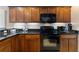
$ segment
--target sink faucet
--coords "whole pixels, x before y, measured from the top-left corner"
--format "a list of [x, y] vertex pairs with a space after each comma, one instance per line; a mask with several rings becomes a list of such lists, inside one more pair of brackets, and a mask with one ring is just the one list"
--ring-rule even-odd
[[24, 29], [24, 33], [28, 31], [28, 27], [27, 29], [25, 25], [23, 31]]

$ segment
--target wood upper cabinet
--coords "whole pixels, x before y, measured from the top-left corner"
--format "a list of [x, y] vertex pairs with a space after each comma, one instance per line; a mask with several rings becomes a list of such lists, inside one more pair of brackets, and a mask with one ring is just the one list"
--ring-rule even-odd
[[24, 48], [26, 52], [39, 52], [40, 50], [40, 35], [25, 35], [25, 48]]
[[11, 52], [11, 39], [8, 38], [2, 41], [0, 41], [0, 52]]
[[17, 7], [17, 22], [24, 22], [24, 7]]
[[63, 10], [64, 14], [64, 20], [63, 21], [67, 23], [70, 23], [71, 21], [71, 7], [64, 7], [64, 12]]
[[9, 17], [10, 15], [9, 19], [10, 17], [10, 22], [40, 22], [40, 14], [45, 13], [52, 13], [56, 14], [56, 22], [69, 23], [71, 22], [71, 7], [69, 6], [70, 7], [66, 6], [61, 6], [57, 7], [56, 5], [56, 7], [52, 6], [46, 7], [19, 7], [15, 6], [17, 7], [9, 7]]
[[64, 9], [63, 7], [57, 7], [57, 15], [56, 13], [57, 17], [57, 22], [63, 22], [64, 18], [63, 16], [64, 16], [63, 8]]
[[9, 21], [12, 22], [12, 23], [17, 21], [17, 13], [16, 15], [17, 11], [17, 8], [15, 7], [9, 7]]
[[70, 23], [71, 19], [71, 7], [57, 7], [57, 13], [56, 11], [57, 18], [57, 22]]
[[24, 10], [24, 22], [31, 22], [31, 8], [29, 7], [25, 7]]
[[77, 45], [77, 41], [78, 43], [77, 39], [77, 35], [75, 34], [76, 35], [70, 34], [72, 35], [61, 35], [60, 42], [60, 51], [63, 52], [77, 52], [77, 48], [78, 50]]
[[48, 7], [48, 13], [51, 13], [56, 14], [57, 7]]
[[20, 22], [24, 22], [24, 7], [9, 7], [9, 19], [11, 23], [15, 22], [13, 23]]
[[40, 14], [44, 13], [48, 13], [48, 8], [46, 7], [39, 7], [40, 9]]
[[40, 18], [39, 9], [38, 7], [31, 7], [31, 22], [40, 22]]

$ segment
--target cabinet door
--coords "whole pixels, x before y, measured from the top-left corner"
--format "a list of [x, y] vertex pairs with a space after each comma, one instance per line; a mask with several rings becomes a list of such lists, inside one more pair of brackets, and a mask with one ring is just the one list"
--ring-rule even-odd
[[57, 16], [57, 22], [63, 22], [64, 16], [63, 18], [64, 14], [63, 9], [65, 8], [61, 7], [57, 7], [57, 14], [56, 12]]
[[24, 51], [26, 52], [30, 52], [30, 40], [28, 38], [24, 40]]
[[40, 35], [31, 35], [30, 44], [30, 51], [33, 52], [39, 52], [40, 50]]
[[71, 7], [64, 7], [63, 10], [64, 15], [64, 19], [63, 22], [68, 23], [72, 22], [71, 21]]
[[69, 7], [57, 7], [57, 14], [56, 12], [57, 16], [57, 22], [59, 22], [70, 23], [71, 19], [71, 8]]
[[26, 52], [30, 52], [30, 40], [31, 36], [29, 35], [25, 35], [24, 46], [24, 51]]
[[11, 39], [7, 38], [9, 39], [6, 39], [0, 42], [0, 52], [11, 52]]
[[24, 22], [24, 7], [17, 7], [17, 22]]
[[33, 40], [34, 39], [30, 40], [30, 52], [39, 52], [40, 50], [40, 43], [39, 39]]
[[39, 13], [39, 8], [37, 7], [32, 7], [31, 10], [31, 22], [40, 22], [39, 16], [40, 18]]
[[24, 35], [20, 35], [16, 36], [19, 38], [17, 38], [18, 42], [18, 49], [19, 47], [18, 51], [20, 52], [24, 52]]
[[60, 39], [60, 52], [68, 52], [68, 40], [66, 39]]
[[78, 41], [77, 40], [77, 35], [75, 34], [76, 35], [72, 34], [70, 35], [61, 35], [60, 40], [60, 51], [63, 52], [63, 51], [66, 52], [76, 52], [78, 48], [77, 47], [78, 42], [77, 44]]
[[17, 34], [16, 36], [11, 37], [12, 42], [11, 43], [12, 48], [12, 52], [19, 52], [18, 42], [17, 38]]
[[12, 45], [12, 52], [15, 52], [16, 50], [16, 41], [15, 37], [11, 37], [12, 43], [11, 41]]
[[46, 7], [40, 7], [40, 14], [44, 13], [48, 13], [48, 8]]
[[75, 38], [69, 40], [69, 52], [77, 52], [77, 42], [76, 38], [74, 39]]
[[48, 13], [51, 13], [56, 14], [56, 7], [48, 7]]
[[26, 52], [39, 52], [40, 50], [40, 36], [38, 35], [25, 35], [25, 44], [24, 42], [25, 47], [26, 48], [24, 48]]
[[17, 8], [15, 7], [9, 7], [9, 21], [12, 23], [17, 21], [16, 17], [17, 18], [16, 12], [17, 14]]
[[29, 7], [25, 7], [24, 10], [24, 22], [31, 22], [31, 8]]

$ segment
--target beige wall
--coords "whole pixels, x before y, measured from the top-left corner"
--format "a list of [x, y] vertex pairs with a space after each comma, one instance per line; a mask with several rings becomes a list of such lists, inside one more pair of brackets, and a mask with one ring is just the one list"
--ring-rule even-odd
[[[79, 32], [79, 6], [73, 6], [71, 10], [71, 22], [73, 25], [73, 29], [78, 30]], [[78, 36], [78, 52], [79, 50], [79, 34]]]
[[1, 7], [0, 8], [0, 28], [5, 28], [5, 15], [6, 17], [5, 13], [5, 9]]
[[79, 30], [79, 6], [73, 6], [71, 10], [71, 22], [73, 25], [73, 29], [78, 30]]
[[9, 20], [9, 7], [7, 7], [6, 10], [7, 11], [6, 14], [7, 14], [6, 17], [6, 28], [11, 28], [13, 25], [13, 23], [10, 23]]

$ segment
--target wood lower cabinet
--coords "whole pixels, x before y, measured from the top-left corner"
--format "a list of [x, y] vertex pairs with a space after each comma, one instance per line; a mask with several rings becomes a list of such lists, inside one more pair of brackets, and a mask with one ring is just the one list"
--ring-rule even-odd
[[69, 40], [69, 52], [77, 52], [78, 51], [77, 48], [77, 42], [78, 42], [76, 38], [71, 39], [73, 40]]
[[[18, 35], [10, 37], [6, 39], [0, 41], [0, 52], [40, 52], [40, 35], [38, 34], [32, 34], [34, 35], [30, 34], [20, 34], [22, 35]], [[60, 52], [75, 52], [79, 51], [77, 50], [78, 48], [77, 44], [78, 45], [77, 35], [75, 34], [64, 34], [60, 36]]]
[[18, 51], [21, 52], [39, 52], [40, 50], [40, 35], [17, 35], [18, 40], [17, 38], [18, 41], [17, 44], [18, 42]]
[[60, 39], [60, 52], [68, 52], [68, 40], [64, 38], [65, 39]]
[[7, 38], [8, 39], [5, 39], [1, 41], [0, 42], [0, 52], [11, 52], [11, 39]]
[[24, 45], [25, 47], [24, 42], [24, 35], [17, 35], [17, 39], [18, 43], [17, 41], [18, 47], [18, 51], [20, 52], [24, 52]]
[[24, 43], [25, 47], [24, 45], [24, 51], [26, 52], [30, 52], [30, 40], [27, 39], [29, 38], [25, 39]]
[[28, 52], [39, 52], [40, 50], [40, 35], [25, 35], [25, 51]]
[[30, 52], [40, 52], [40, 44], [39, 39], [35, 40], [30, 40]]
[[19, 52], [18, 42], [17, 38], [17, 34], [16, 36], [10, 37], [11, 41], [11, 44], [12, 52]]
[[60, 51], [63, 52], [77, 52], [77, 46], [78, 42], [77, 39], [77, 35], [70, 34], [72, 35], [61, 35], [60, 42]]
[[[30, 51], [33, 52], [40, 52], [40, 35], [31, 35], [32, 40], [31, 38], [30, 43]], [[32, 43], [31, 44], [31, 42], [32, 42]]]

